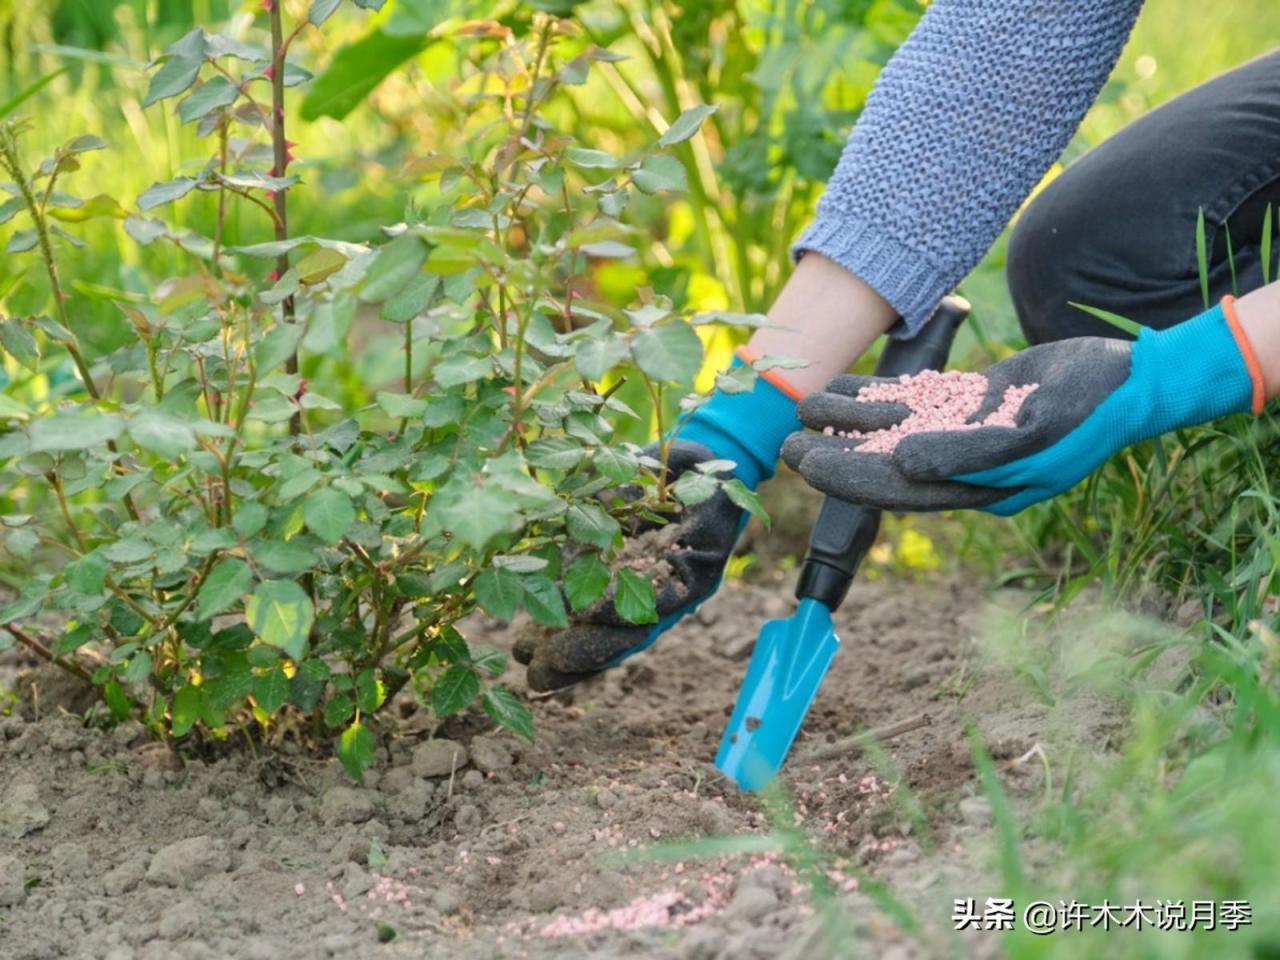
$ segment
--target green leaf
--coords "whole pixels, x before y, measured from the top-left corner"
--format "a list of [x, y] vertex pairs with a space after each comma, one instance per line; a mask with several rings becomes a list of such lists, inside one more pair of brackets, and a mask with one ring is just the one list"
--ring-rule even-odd
[[687, 471], [679, 477], [672, 487], [672, 492], [684, 505], [693, 506], [702, 503], [711, 498], [720, 486], [715, 478], [699, 471]]
[[428, 254], [427, 246], [415, 233], [405, 233], [381, 247], [366, 275], [365, 286], [358, 297], [365, 303], [380, 303], [400, 293], [418, 274]]
[[215, 564], [202, 584], [197, 597], [199, 613], [202, 618], [208, 619], [228, 609], [245, 598], [252, 583], [253, 577], [250, 567], [241, 559], [230, 557], [224, 557]]
[[501, 534], [514, 531], [518, 527], [520, 516], [519, 506], [501, 489], [500, 485], [478, 474], [476, 478], [455, 476], [433, 496], [432, 505], [443, 527], [461, 544], [481, 551], [495, 538]]
[[542, 625], [562, 630], [569, 625], [563, 597], [558, 586], [547, 577], [535, 574], [523, 578], [525, 607], [536, 622]]
[[239, 97], [239, 88], [224, 76], [215, 76], [202, 84], [179, 105], [178, 114], [184, 124], [198, 120], [214, 110], [228, 106]]
[[198, 181], [189, 177], [180, 177], [170, 181], [155, 183], [137, 198], [137, 204], [140, 210], [147, 210], [173, 202], [185, 196], [197, 187]]
[[201, 689], [197, 686], [189, 684], [178, 689], [174, 695], [171, 710], [171, 732], [174, 737], [182, 737], [192, 729], [201, 712]]
[[586, 379], [596, 381], [601, 379], [627, 356], [628, 346], [624, 340], [611, 334], [599, 339], [585, 339], [578, 342], [574, 350], [575, 366], [578, 372]]
[[428, 402], [425, 398], [414, 397], [406, 394], [385, 392], [379, 391], [376, 397], [377, 405], [389, 416], [395, 418], [411, 418], [415, 419], [421, 417], [427, 408]]
[[581, 444], [571, 438], [562, 436], [550, 436], [534, 441], [526, 450], [528, 461], [532, 466], [547, 469], [570, 469], [582, 461], [587, 452]]
[[377, 710], [385, 698], [385, 689], [377, 678], [376, 671], [371, 667], [366, 667], [357, 674], [354, 684], [357, 706], [364, 714], [370, 714]]
[[1209, 274], [1207, 260], [1207, 248], [1206, 227], [1204, 211], [1202, 206], [1198, 212], [1195, 235], [1195, 245], [1200, 286], [1204, 308], [1208, 309], [1210, 301], [1209, 282]]
[[301, 107], [301, 118], [310, 122], [324, 115], [342, 120], [396, 68], [426, 47], [427, 39], [424, 35], [392, 36], [379, 30], [375, 30], [356, 43], [340, 48], [327, 67], [311, 84]]
[[475, 381], [489, 375], [493, 368], [492, 359], [488, 357], [480, 357], [467, 354], [459, 354], [441, 361], [432, 370], [432, 376], [439, 386], [446, 389]]
[[404, 288], [383, 303], [382, 314], [383, 319], [395, 323], [407, 323], [428, 307], [437, 295], [440, 285], [439, 277], [424, 273], [418, 273], [412, 277]]
[[33, 229], [14, 231], [6, 246], [6, 253], [22, 253], [33, 249], [39, 243], [39, 234]]
[[256, 542], [250, 545], [250, 551], [255, 562], [270, 572], [279, 575], [287, 575], [305, 573], [317, 562], [314, 548], [302, 539], [296, 537], [288, 541], [270, 540]]
[[105, 592], [108, 567], [106, 559], [94, 551], [64, 566], [63, 573], [65, 582], [74, 592], [86, 596], [100, 596]]
[[618, 571], [615, 598], [615, 610], [626, 621], [637, 624], [657, 623], [658, 619], [654, 589], [650, 581], [636, 572], [624, 567]]
[[31, 440], [30, 451], [35, 452], [57, 452], [90, 450], [117, 438], [123, 429], [124, 421], [116, 415], [90, 413], [85, 410], [57, 414], [51, 417], [35, 421], [31, 426]]
[[153, 662], [151, 654], [143, 649], [132, 658], [121, 675], [121, 682], [127, 685], [134, 685], [142, 683], [148, 679], [151, 673]]
[[665, 147], [676, 145], [689, 139], [696, 133], [706, 118], [717, 111], [718, 106], [702, 104], [684, 111], [659, 139], [658, 144]]
[[355, 709], [354, 701], [348, 694], [341, 693], [330, 699], [325, 705], [323, 712], [324, 723], [329, 727], [337, 727], [343, 725], [353, 716]]
[[289, 679], [280, 667], [276, 667], [254, 677], [252, 691], [257, 706], [270, 716], [278, 712], [287, 701], [289, 692]]
[[343, 732], [337, 743], [336, 753], [345, 770], [352, 779], [362, 781], [363, 771], [374, 763], [374, 736], [360, 721], [356, 721]]
[[339, 543], [357, 519], [357, 512], [349, 496], [334, 486], [323, 488], [308, 496], [303, 504], [303, 517], [309, 529], [324, 541], [332, 545]]
[[763, 522], [766, 527], [770, 526], [771, 520], [756, 494], [744, 485], [741, 480], [734, 478], [722, 483], [722, 488], [732, 502]]
[[497, 647], [485, 645], [476, 648], [472, 653], [472, 663], [476, 669], [492, 677], [499, 677], [506, 671], [507, 661], [505, 653]]
[[107, 145], [105, 141], [96, 135], [81, 135], [72, 139], [62, 146], [59, 152], [64, 155], [71, 156], [83, 153], [106, 149]]
[[144, 109], [159, 101], [185, 92], [195, 82], [202, 62], [199, 58], [172, 56], [152, 75], [148, 91], [142, 105]]
[[638, 169], [632, 171], [631, 177], [636, 186], [642, 191], [648, 194], [654, 194], [665, 191], [684, 191], [687, 187], [687, 175], [683, 164], [674, 157], [658, 154], [646, 158]]
[[262, 530], [268, 519], [268, 509], [257, 501], [247, 501], [239, 505], [232, 521], [232, 527], [243, 537], [248, 538]]
[[156, 548], [145, 540], [135, 537], [129, 537], [117, 541], [101, 549], [106, 558], [114, 563], [127, 564], [140, 562], [153, 556]]
[[621, 528], [618, 522], [598, 505], [590, 502], [571, 503], [566, 514], [566, 522], [570, 535], [574, 540], [604, 549], [611, 547]]
[[597, 601], [603, 596], [610, 582], [610, 571], [596, 553], [583, 553], [576, 556], [566, 569], [564, 577], [564, 590], [570, 605], [574, 611], [581, 611]]
[[128, 214], [116, 199], [106, 194], [98, 194], [74, 208], [55, 208], [48, 210], [51, 217], [66, 223], [81, 223], [92, 219], [107, 218], [124, 220]]
[[499, 725], [513, 732], [532, 743], [534, 738], [533, 729], [533, 716], [528, 707], [513, 693], [501, 686], [494, 686], [485, 691], [482, 701], [485, 712]]
[[642, 329], [637, 332], [632, 344], [632, 354], [637, 366], [648, 376], [659, 381], [684, 384], [692, 382], [701, 366], [703, 349], [701, 340], [692, 328], [683, 323], [677, 322]]
[[342, 0], [313, 0], [308, 15], [308, 19], [314, 25], [318, 26], [324, 23], [336, 10], [340, 4]]
[[291, 581], [275, 580], [260, 583], [246, 604], [246, 620], [257, 636], [264, 642], [282, 649], [294, 660], [301, 660], [305, 654], [308, 637], [314, 621], [314, 610], [311, 600], [298, 584]]
[[259, 375], [264, 375], [282, 364], [296, 352], [297, 346], [304, 330], [304, 325], [292, 323], [278, 323], [260, 340], [255, 349], [255, 359]]
[[477, 577], [474, 587], [476, 599], [482, 609], [491, 616], [504, 621], [510, 621], [519, 609], [523, 593], [520, 577], [512, 571], [500, 568], [492, 568], [483, 572]]
[[447, 669], [432, 688], [431, 699], [433, 709], [439, 717], [446, 717], [459, 712], [469, 706], [479, 694], [480, 685], [477, 673], [469, 666], [454, 664]]
[[0, 320], [0, 346], [19, 363], [33, 372], [37, 372], [40, 359], [39, 349], [34, 337], [21, 322], [14, 320]]
[[7, 223], [20, 212], [26, 209], [25, 201], [20, 197], [12, 197], [0, 205], [0, 225]]
[[128, 424], [129, 435], [138, 446], [167, 459], [174, 460], [195, 448], [197, 443], [195, 433], [182, 419], [155, 410], [146, 410], [134, 416]]
[[565, 153], [565, 159], [571, 165], [582, 168], [616, 169], [622, 166], [622, 161], [607, 152], [599, 150], [575, 147], [569, 147]]
[[313, 710], [327, 684], [330, 672], [326, 663], [319, 659], [308, 659], [299, 664], [297, 673], [290, 679], [289, 702], [306, 712]]

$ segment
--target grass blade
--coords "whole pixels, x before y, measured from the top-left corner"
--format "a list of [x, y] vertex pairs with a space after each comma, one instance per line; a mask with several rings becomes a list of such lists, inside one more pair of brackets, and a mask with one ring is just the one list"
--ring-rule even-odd
[[1078, 303], [1069, 301], [1069, 305], [1085, 312], [1116, 327], [1121, 330], [1136, 337], [1143, 326], [1135, 322], [1112, 312]]
[[1272, 205], [1268, 204], [1264, 215], [1260, 251], [1263, 285], [1270, 284], [1271, 268], [1272, 222]]
[[63, 67], [51, 73], [44, 75], [28, 87], [0, 105], [0, 118], [6, 117], [19, 107], [23, 103], [42, 89], [56, 78], [67, 71], [68, 67]]
[[1224, 232], [1226, 240], [1228, 262], [1231, 275], [1232, 285], [1232, 296], [1238, 296], [1239, 292], [1237, 279], [1236, 268], [1234, 262], [1234, 254], [1229, 229], [1229, 225], [1224, 223]]
[[1203, 305], [1206, 310], [1209, 306], [1209, 282], [1207, 258], [1206, 232], [1204, 212], [1202, 207], [1198, 213], [1195, 238], [1198, 267]]

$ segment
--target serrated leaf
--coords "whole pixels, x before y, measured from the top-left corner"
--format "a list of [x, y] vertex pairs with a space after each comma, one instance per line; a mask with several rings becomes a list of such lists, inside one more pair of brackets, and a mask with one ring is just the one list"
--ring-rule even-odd
[[260, 375], [272, 370], [282, 364], [296, 352], [298, 344], [304, 331], [303, 324], [287, 323], [279, 323], [270, 330], [258, 343], [255, 348], [255, 359]]
[[173, 202], [185, 196], [197, 187], [198, 181], [189, 177], [180, 177], [170, 181], [155, 183], [138, 197], [137, 204], [140, 210], [147, 210]]
[[246, 603], [246, 620], [253, 631], [262, 641], [283, 650], [294, 660], [301, 660], [305, 653], [309, 634], [314, 621], [314, 610], [311, 600], [298, 584], [291, 581], [274, 580], [260, 583]]
[[534, 739], [533, 716], [528, 707], [514, 694], [503, 687], [495, 686], [485, 691], [482, 701], [484, 710], [495, 723], [513, 732], [532, 743]]
[[300, 282], [305, 285], [313, 285], [321, 282], [340, 270], [348, 262], [346, 257], [341, 253], [333, 249], [320, 248], [310, 253], [297, 262], [295, 267]]
[[252, 691], [257, 706], [270, 716], [278, 712], [288, 700], [289, 688], [289, 679], [281, 668], [276, 667], [254, 677]]
[[0, 320], [0, 346], [20, 364], [34, 372], [38, 369], [40, 355], [37, 343], [24, 324], [15, 320]]
[[324, 541], [332, 545], [339, 543], [357, 520], [357, 513], [351, 499], [347, 494], [332, 485], [321, 489], [308, 496], [303, 504], [303, 516], [308, 528]]
[[360, 300], [367, 303], [381, 303], [401, 292], [418, 273], [426, 259], [428, 252], [426, 244], [415, 233], [405, 233], [379, 248], [377, 255], [366, 273], [365, 284], [359, 296]]
[[566, 522], [569, 533], [574, 540], [604, 549], [610, 548], [621, 529], [620, 524], [602, 508], [592, 502], [578, 502], [570, 504], [566, 513]]
[[432, 368], [431, 374], [439, 386], [446, 389], [475, 381], [487, 376], [492, 372], [493, 365], [491, 357], [479, 357], [466, 354], [459, 354], [441, 361]]
[[523, 587], [519, 576], [512, 571], [498, 568], [483, 571], [476, 579], [474, 587], [476, 599], [482, 609], [491, 616], [504, 621], [510, 621], [519, 610], [523, 594]]
[[761, 520], [767, 528], [771, 525], [771, 520], [756, 494], [744, 485], [741, 480], [734, 478], [723, 483], [722, 488], [734, 504]]
[[574, 351], [575, 368], [586, 380], [599, 381], [628, 355], [628, 344], [620, 338], [609, 335], [599, 339], [583, 339], [576, 344]]
[[687, 175], [683, 164], [674, 157], [659, 154], [645, 158], [640, 167], [632, 171], [631, 176], [632, 180], [639, 189], [648, 194], [654, 194], [666, 191], [684, 191], [687, 187]]
[[377, 678], [376, 671], [371, 667], [366, 667], [357, 674], [354, 683], [354, 688], [356, 695], [356, 705], [362, 713], [371, 714], [377, 710], [385, 698], [385, 689], [383, 685]]
[[432, 688], [431, 694], [432, 708], [439, 717], [446, 717], [459, 712], [469, 706], [479, 694], [479, 677], [471, 667], [460, 664], [454, 664], [447, 669]]
[[313, 658], [305, 661], [298, 665], [298, 670], [290, 680], [289, 702], [307, 713], [314, 708], [325, 688], [331, 671], [323, 660]]
[[130, 420], [127, 428], [130, 438], [141, 448], [166, 458], [173, 460], [194, 449], [197, 444], [195, 433], [184, 420], [155, 410], [146, 410], [136, 415]]
[[616, 580], [615, 609], [620, 617], [631, 623], [640, 624], [656, 623], [658, 619], [654, 589], [650, 581], [636, 572], [624, 567], [618, 571]]
[[184, 124], [198, 120], [214, 110], [229, 106], [238, 98], [240, 92], [238, 87], [223, 76], [215, 76], [203, 83], [179, 105], [178, 114]]
[[76, 411], [59, 414], [35, 421], [31, 426], [31, 440], [30, 451], [35, 452], [59, 452], [88, 450], [117, 438], [123, 430], [124, 421], [114, 414], [97, 414], [84, 411]]
[[141, 104], [144, 109], [159, 101], [185, 92], [196, 80], [202, 61], [197, 57], [171, 56], [152, 76], [146, 96]]
[[348, 775], [357, 781], [362, 780], [364, 770], [374, 764], [374, 735], [360, 721], [356, 721], [343, 732], [338, 741], [336, 751], [338, 757]]
[[616, 169], [622, 166], [622, 161], [607, 152], [595, 149], [571, 147], [565, 151], [565, 159], [570, 165], [582, 168], [595, 169]]
[[547, 469], [569, 469], [577, 465], [586, 455], [587, 451], [579, 442], [567, 437], [553, 436], [538, 439], [526, 447], [526, 455], [529, 463], [535, 467]]
[[153, 659], [149, 651], [143, 650], [132, 657], [120, 678], [122, 683], [126, 685], [134, 685], [142, 683], [150, 676], [153, 664]]
[[684, 111], [659, 139], [658, 144], [665, 147], [676, 145], [690, 139], [698, 130], [706, 118], [717, 111], [718, 107], [714, 105], [702, 104]]
[[33, 249], [39, 243], [39, 234], [33, 229], [14, 231], [6, 246], [6, 253], [22, 253]]
[[250, 537], [262, 530], [268, 519], [268, 509], [257, 501], [247, 501], [239, 505], [232, 520], [232, 526], [237, 533], [246, 538]]
[[93, 551], [67, 564], [63, 569], [64, 582], [76, 593], [86, 596], [100, 596], [105, 592], [108, 567], [106, 559]]
[[0, 205], [0, 225], [7, 223], [19, 212], [25, 209], [25, 201], [20, 197], [12, 197]]
[[340, 693], [331, 698], [325, 705], [322, 714], [325, 725], [332, 728], [345, 724], [353, 715], [356, 708], [353, 700], [347, 693]]
[[716, 492], [719, 485], [714, 477], [706, 475], [697, 471], [687, 471], [680, 476], [672, 487], [672, 492], [684, 505], [693, 506], [702, 503], [711, 498]]
[[201, 689], [197, 686], [189, 684], [178, 689], [174, 695], [171, 708], [170, 732], [175, 737], [182, 737], [190, 731], [200, 716], [201, 710]]
[[507, 661], [506, 654], [500, 649], [493, 646], [486, 645], [475, 648], [472, 652], [472, 663], [476, 669], [485, 673], [491, 677], [501, 676], [506, 670]]
[[565, 571], [564, 580], [565, 594], [572, 609], [577, 612], [585, 609], [602, 597], [607, 589], [610, 581], [610, 571], [596, 553], [583, 553], [574, 558]]
[[691, 383], [701, 367], [703, 351], [701, 340], [692, 328], [683, 323], [677, 322], [640, 329], [632, 341], [632, 354], [636, 364], [647, 376], [659, 381], [677, 383]]
[[249, 547], [254, 561], [269, 572], [280, 575], [287, 575], [303, 573], [310, 569], [316, 562], [316, 555], [313, 548], [297, 538], [287, 541], [271, 540], [255, 542]]
[[308, 13], [308, 19], [313, 25], [320, 26], [336, 11], [342, 0], [313, 0]]
[[569, 625], [563, 597], [558, 586], [547, 577], [535, 574], [523, 578], [524, 596], [525, 607], [536, 622], [542, 625], [558, 629], [564, 629]]
[[230, 608], [244, 599], [252, 583], [253, 577], [250, 567], [241, 558], [223, 557], [212, 568], [202, 584], [197, 597], [199, 614], [204, 619], [208, 619]]

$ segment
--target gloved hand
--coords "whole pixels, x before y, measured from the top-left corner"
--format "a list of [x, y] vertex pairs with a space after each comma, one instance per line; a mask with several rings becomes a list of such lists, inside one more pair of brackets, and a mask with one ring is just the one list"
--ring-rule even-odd
[[[1142, 330], [1135, 342], [1090, 337], [1066, 340], [1030, 348], [989, 368], [983, 405], [966, 422], [977, 425], [1001, 405], [1009, 388], [1038, 385], [1024, 400], [1012, 426], [987, 426], [906, 434], [891, 453], [859, 452], [860, 439], [809, 433], [794, 433], [783, 446], [783, 459], [817, 489], [848, 501], [891, 510], [933, 510], [976, 508], [1007, 516], [1071, 488], [1121, 448], [1178, 428], [1206, 422], [1233, 412], [1261, 412], [1264, 399], [1262, 376], [1250, 343], [1235, 318], [1231, 297], [1190, 321], [1162, 331]], [[868, 377], [842, 377], [800, 404], [798, 413], [805, 426], [818, 430], [873, 432], [901, 422], [909, 412], [905, 406], [855, 400], [860, 389], [879, 380]]]
[[[676, 526], [662, 556], [654, 559], [669, 566], [670, 575], [654, 584], [658, 623], [638, 626], [621, 618], [615, 610], [613, 588], [598, 602], [572, 618], [568, 630], [521, 638], [512, 652], [517, 661], [527, 666], [528, 685], [535, 690], [556, 689], [576, 683], [648, 647], [664, 632], [716, 592], [744, 521], [743, 512], [719, 489], [712, 497], [694, 506], [684, 508], [672, 521]], [[671, 482], [699, 463], [717, 458], [703, 445], [678, 440], [673, 443], [668, 458], [668, 472]], [[655, 522], [642, 521], [626, 532], [631, 539], [660, 527]]]

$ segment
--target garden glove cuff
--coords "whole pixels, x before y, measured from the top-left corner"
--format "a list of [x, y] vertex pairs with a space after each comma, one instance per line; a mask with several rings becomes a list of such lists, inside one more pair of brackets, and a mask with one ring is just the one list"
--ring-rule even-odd
[[[962, 428], [905, 434], [890, 453], [860, 452], [868, 431], [894, 430], [913, 412], [906, 405], [860, 400], [857, 393], [871, 384], [895, 383], [868, 377], [841, 377], [799, 406], [802, 423], [827, 434], [797, 433], [786, 441], [783, 458], [817, 489], [845, 500], [885, 509], [922, 510], [977, 508], [1005, 516], [1071, 488], [1121, 448], [1178, 428], [1206, 422], [1233, 412], [1261, 411], [1264, 400], [1262, 376], [1250, 343], [1236, 319], [1231, 297], [1190, 321], [1162, 331], [1142, 330], [1134, 342], [1089, 337], [1031, 347], [993, 366], [986, 374], [986, 389], [980, 406]], [[999, 413], [1012, 399], [1027, 394], [1010, 425]]]

